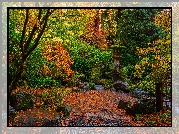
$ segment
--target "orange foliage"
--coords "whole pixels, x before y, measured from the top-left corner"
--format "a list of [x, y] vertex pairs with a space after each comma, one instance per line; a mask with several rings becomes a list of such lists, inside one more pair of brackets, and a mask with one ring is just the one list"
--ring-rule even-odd
[[50, 70], [49, 67], [45, 66], [44, 65], [44, 69], [43, 71], [47, 73], [45, 74], [51, 74], [52, 78], [54, 75], [58, 75], [63, 78], [64, 81], [69, 80], [69, 77], [75, 73], [70, 69], [70, 65], [74, 63], [72, 59], [71, 59], [69, 54], [67, 50], [66, 51], [62, 44], [57, 42], [56, 45], [53, 45], [49, 43], [48, 45], [44, 47], [43, 52], [42, 54], [45, 59], [49, 62], [54, 63], [55, 69], [56, 67], [55, 71]]

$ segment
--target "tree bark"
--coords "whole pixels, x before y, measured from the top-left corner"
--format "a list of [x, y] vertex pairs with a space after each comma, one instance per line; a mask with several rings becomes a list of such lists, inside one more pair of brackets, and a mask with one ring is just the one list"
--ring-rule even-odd
[[163, 110], [163, 84], [161, 81], [160, 83], [156, 83], [156, 106], [157, 112], [160, 112], [160, 110]]

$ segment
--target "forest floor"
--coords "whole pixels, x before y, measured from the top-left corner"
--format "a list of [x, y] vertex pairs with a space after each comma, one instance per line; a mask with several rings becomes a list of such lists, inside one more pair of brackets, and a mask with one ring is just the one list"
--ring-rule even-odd
[[138, 101], [137, 100], [137, 99], [130, 96], [129, 94], [112, 91], [100, 90], [91, 90], [85, 92], [72, 94], [64, 99], [64, 103], [69, 105], [72, 109], [70, 118], [65, 120], [63, 124], [69, 126], [86, 126], [90, 125], [95, 126], [130, 126], [137, 125], [136, 122], [132, 121], [132, 116], [127, 114], [125, 110], [124, 109], [120, 109], [118, 108], [118, 104], [120, 100], [126, 102], [130, 101], [131, 105]]
[[[59, 113], [55, 112], [53, 108], [50, 109], [45, 111], [42, 109], [35, 108], [25, 111], [19, 111], [17, 116], [15, 118], [16, 121], [9, 123], [10, 126], [146, 126], [146, 124], [141, 120], [136, 120], [133, 116], [129, 114], [123, 109], [119, 109], [118, 106], [120, 100], [124, 101], [125, 102], [130, 102], [131, 106], [135, 104], [138, 100], [138, 99], [131, 96], [131, 94], [127, 93], [111, 91], [103, 90], [90, 90], [86, 91], [77, 93], [75, 92], [68, 95], [63, 98], [63, 103], [69, 105], [71, 109], [70, 115], [68, 118], [64, 118], [60, 120], [57, 120], [56, 117], [58, 117]], [[171, 122], [168, 123], [170, 124], [166, 124], [158, 123], [154, 125], [170, 126]]]

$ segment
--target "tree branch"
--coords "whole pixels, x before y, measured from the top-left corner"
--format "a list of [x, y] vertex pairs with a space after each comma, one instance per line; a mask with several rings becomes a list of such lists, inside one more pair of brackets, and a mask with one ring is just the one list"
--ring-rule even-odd
[[[24, 51], [28, 51], [27, 50], [33, 37], [35, 32], [37, 29], [37, 28], [36, 24], [35, 24], [32, 30], [32, 32], [31, 32], [29, 37], [24, 47], [25, 47], [24, 50]], [[40, 16], [41, 18], [41, 10], [43, 9], [39, 9], [39, 13], [38, 18], [38, 20]]]
[[50, 12], [50, 9], [48, 9], [47, 13], [43, 18], [40, 24], [41, 26], [44, 22], [45, 18], [50, 16], [56, 9], [54, 9], [54, 10]]
[[37, 46], [42, 35], [47, 25], [48, 18], [54, 11], [54, 9], [51, 13], [50, 10], [50, 8], [47, 12], [46, 16], [44, 20], [45, 22], [42, 29], [37, 38], [35, 42], [35, 43], [27, 53], [25, 57], [27, 58], [30, 54]]
[[29, 9], [26, 9], [26, 18], [24, 24], [23, 31], [22, 32], [22, 36], [20, 42], [20, 46], [22, 54], [23, 55], [24, 55], [23, 42], [23, 40], [25, 35], [27, 22], [28, 22], [28, 19], [29, 15], [28, 17]]

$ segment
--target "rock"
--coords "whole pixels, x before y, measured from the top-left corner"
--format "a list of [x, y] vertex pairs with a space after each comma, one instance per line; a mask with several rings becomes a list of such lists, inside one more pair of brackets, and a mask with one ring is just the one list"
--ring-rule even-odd
[[139, 94], [139, 96], [143, 97], [147, 96], [147, 92], [143, 91], [142, 90]]
[[143, 91], [140, 89], [136, 88], [134, 91], [134, 94], [138, 96], [136, 97], [147, 97], [148, 93], [144, 91]]
[[118, 80], [119, 81], [114, 82], [113, 86], [117, 91], [121, 90], [122, 91], [127, 92], [127, 89], [129, 85], [127, 82], [123, 82]]
[[9, 113], [10, 115], [15, 113], [15, 109], [11, 107], [9, 107]]
[[22, 110], [32, 109], [34, 105], [34, 96], [31, 94], [24, 91], [19, 91], [15, 93], [12, 93], [11, 97], [10, 95], [10, 104], [13, 108], [17, 110], [17, 111]]
[[62, 112], [63, 113], [65, 118], [70, 116], [71, 109], [70, 106], [64, 104], [60, 104], [62, 105], [57, 106], [56, 112]]
[[83, 90], [87, 90], [86, 91], [90, 89], [90, 87], [88, 83], [83, 87], [85, 89]]
[[169, 100], [164, 100], [164, 102], [166, 106], [166, 107], [171, 109], [171, 101]]
[[126, 109], [128, 107], [129, 103], [130, 102], [125, 102], [121, 100], [120, 100], [118, 104], [118, 108], [121, 109]]
[[95, 85], [94, 88], [96, 90], [104, 90], [104, 87], [101, 85]]
[[142, 101], [138, 102], [132, 106], [127, 108], [128, 109], [125, 109], [127, 113], [132, 115], [132, 116], [136, 114], [151, 114], [155, 112], [156, 112], [156, 107], [155, 102], [153, 102], [149, 100], [145, 101], [147, 102]]
[[112, 86], [111, 91], [115, 91], [117, 90], [113, 87]]
[[138, 94], [142, 91], [140, 89], [136, 88], [134, 91], [135, 94]]

